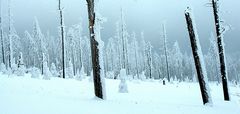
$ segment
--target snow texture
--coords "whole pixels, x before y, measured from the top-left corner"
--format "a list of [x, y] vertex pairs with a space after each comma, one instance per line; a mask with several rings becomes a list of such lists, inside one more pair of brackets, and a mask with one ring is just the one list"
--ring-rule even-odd
[[130, 92], [123, 94], [118, 92], [118, 88], [119, 80], [106, 80], [106, 87], [108, 95], [108, 99], [103, 101], [94, 99], [94, 85], [86, 79], [79, 81], [72, 79], [63, 79], [54, 77], [50, 80], [32, 79], [30, 75], [18, 77], [9, 77], [0, 73], [0, 111], [1, 114], [240, 114], [240, 90], [239, 86], [230, 85], [231, 91], [232, 101], [228, 102], [223, 101], [222, 89], [221, 85], [217, 85], [214, 83], [209, 83], [212, 89], [212, 93], [214, 105], [211, 107], [202, 105], [202, 101], [200, 98], [199, 83], [187, 83], [185, 82], [169, 84], [163, 86], [159, 81], [147, 82], [140, 81], [139, 83], [131, 82], [128, 83]]

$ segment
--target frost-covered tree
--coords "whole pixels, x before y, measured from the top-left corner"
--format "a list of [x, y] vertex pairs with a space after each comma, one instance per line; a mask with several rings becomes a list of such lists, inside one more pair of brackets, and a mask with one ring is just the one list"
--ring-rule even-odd
[[48, 80], [50, 80], [50, 77], [52, 77], [52, 75], [50, 71], [48, 66], [48, 62], [46, 57], [44, 53], [43, 55], [43, 79]]
[[86, 76], [86, 74], [84, 70], [84, 66], [82, 66], [79, 73], [79, 70], [77, 74], [78, 74], [78, 75], [77, 79], [80, 80], [84, 79]]
[[0, 67], [0, 71], [4, 74], [8, 72], [7, 71], [6, 67], [4, 63], [1, 63]]
[[86, 72], [89, 76], [92, 68], [91, 67], [91, 62], [92, 64], [91, 59], [91, 54], [90, 43], [89, 38], [88, 38], [84, 36], [82, 39], [80, 45], [81, 43], [81, 50], [80, 48], [81, 53], [80, 55], [82, 56], [78, 57], [80, 59], [81, 57], [82, 63], [80, 67], [79, 65], [79, 69], [81, 69], [83, 65], [84, 69], [85, 67], [84, 71], [86, 71]]
[[[75, 65], [77, 67], [74, 69], [80, 69], [83, 64], [83, 57], [84, 59], [85, 55], [89, 55], [90, 51], [90, 43], [85, 41], [89, 39], [82, 36], [82, 26], [81, 26], [82, 24], [80, 23], [78, 24], [73, 26], [74, 33], [72, 34], [74, 34], [74, 38], [73, 41], [75, 42], [75, 46], [74, 49], [76, 50], [75, 53], [77, 57], [75, 59], [76, 63], [79, 63]], [[89, 47], [85, 48], [84, 46], [86, 45]], [[86, 49], [86, 51], [87, 52], [83, 52], [83, 50], [85, 51], [84, 49]], [[89, 59], [89, 56], [86, 58]]]
[[120, 27], [119, 25], [120, 29], [119, 28], [120, 32], [120, 36], [121, 40], [120, 39], [121, 43], [121, 49], [122, 63], [122, 67], [120, 68], [125, 69], [126, 69], [128, 75], [129, 71], [128, 58], [128, 34], [126, 26], [125, 18], [124, 15], [123, 10], [121, 7], [121, 12]]
[[23, 60], [23, 56], [21, 52], [20, 51], [20, 56], [19, 56], [17, 64], [18, 66], [17, 75], [20, 76], [24, 76], [25, 72], [25, 68]]
[[154, 73], [153, 74], [157, 80], [158, 79], [165, 78], [161, 76], [164, 76], [162, 75], [162, 71], [165, 71], [161, 69], [161, 66], [162, 60], [159, 55], [158, 53], [154, 52], [153, 57], [153, 66], [154, 72], [153, 70]]
[[169, 56], [168, 52], [167, 39], [166, 27], [164, 26], [166, 26], [164, 22], [162, 26], [163, 28], [163, 34], [162, 32], [163, 36], [163, 47], [165, 59], [166, 69], [166, 73], [168, 82], [170, 82], [170, 77], [169, 66], [169, 62], [168, 58], [169, 60], [168, 54]]
[[135, 31], [132, 35], [133, 41], [133, 50], [134, 48], [133, 52], [134, 50], [135, 65], [135, 69], [137, 78], [139, 79], [139, 58], [138, 60], [139, 56], [139, 48], [138, 43], [136, 39], [136, 35]]
[[217, 44], [215, 38], [213, 34], [211, 34], [210, 41], [210, 46], [208, 50], [208, 52], [205, 57], [205, 60], [208, 68], [206, 69], [212, 69], [207, 71], [208, 72], [208, 76], [210, 81], [218, 81], [216, 82], [220, 83], [220, 70], [219, 65], [220, 67], [219, 62], [218, 49]]
[[152, 73], [152, 67], [153, 69], [152, 64], [152, 46], [150, 42], [148, 42], [147, 45], [147, 50], [146, 48], [147, 53], [146, 51], [147, 59], [147, 67], [148, 71], [147, 69], [148, 75], [148, 77], [146, 77], [152, 79], [153, 78]]
[[37, 51], [37, 52], [34, 57], [34, 63], [36, 66], [37, 67], [41, 69], [41, 74], [43, 74], [43, 54], [46, 53], [47, 53], [47, 51], [45, 45], [46, 45], [44, 41], [44, 35], [43, 35], [38, 22], [37, 18], [35, 18], [33, 29], [32, 38], [34, 39]]
[[128, 87], [126, 81], [127, 74], [126, 73], [126, 69], [122, 69], [120, 72], [120, 78], [121, 80], [119, 86], [119, 92], [122, 93], [128, 93]]
[[59, 74], [56, 67], [55, 63], [52, 63], [50, 69], [50, 71], [53, 77], [58, 77], [59, 75]]
[[[68, 57], [72, 62], [71, 61], [73, 68], [73, 73], [75, 76], [76, 72], [76, 63], [75, 65], [76, 61], [75, 62], [76, 58], [76, 51], [75, 46], [76, 48], [76, 42], [75, 38], [76, 38], [74, 35], [74, 30], [71, 28], [69, 28], [67, 35], [69, 42], [68, 40], [67, 48], [66, 47], [67, 52], [66, 53], [68, 54], [65, 54], [70, 56]], [[80, 47], [81, 49], [81, 44]]]
[[204, 106], [206, 104], [212, 103], [211, 98], [211, 97], [208, 85], [207, 75], [203, 57], [201, 48], [197, 33], [194, 21], [192, 18], [191, 10], [188, 6], [187, 10], [185, 10], [185, 16], [188, 30], [191, 44], [193, 56], [195, 62], [196, 72], [197, 70], [198, 79], [200, 87], [203, 102]]
[[11, 68], [12, 68], [13, 60], [12, 45], [12, 36], [13, 32], [12, 27], [13, 26], [12, 23], [12, 14], [11, 9], [12, 11], [11, 6], [11, 0], [8, 0], [8, 25], [9, 23], [8, 28], [8, 42], [9, 40], [8, 44], [7, 48], [8, 46], [8, 54], [7, 52], [8, 56], [8, 67]]
[[108, 43], [106, 47], [106, 52], [105, 52], [107, 57], [106, 58], [106, 64], [108, 64], [107, 68], [105, 69], [108, 71], [114, 71], [114, 58], [115, 60], [114, 55], [114, 50], [115, 52], [114, 47], [114, 42], [113, 38], [110, 38], [108, 41]]
[[74, 76], [73, 63], [72, 65], [71, 59], [69, 59], [68, 68], [67, 69], [66, 76], [69, 78], [73, 78]]
[[24, 32], [24, 36], [23, 47], [24, 45], [23, 49], [25, 50], [23, 53], [23, 57], [25, 58], [24, 62], [25, 61], [24, 63], [26, 64], [26, 67], [34, 67], [35, 65], [36, 60], [35, 62], [35, 56], [37, 53], [37, 48], [35, 43], [36, 43], [34, 39], [32, 37], [28, 31], [26, 31]]
[[140, 52], [140, 56], [141, 60], [140, 58], [141, 71], [145, 71], [144, 72], [146, 71], [146, 65], [147, 67], [146, 63], [147, 64], [146, 60], [147, 61], [146, 47], [147, 45], [145, 39], [144, 32], [141, 32], [140, 47], [141, 45]]
[[171, 59], [172, 65], [172, 69], [173, 67], [172, 72], [171, 70], [173, 76], [176, 76], [179, 81], [183, 81], [184, 79], [182, 73], [182, 54], [180, 49], [179, 46], [178, 42], [175, 42], [171, 51], [171, 54], [172, 58], [171, 56], [172, 61]]
[[[115, 39], [116, 51], [117, 59], [116, 57], [117, 63], [116, 61], [116, 66], [115, 70], [117, 70], [114, 72], [118, 72], [116, 75], [120, 74], [119, 70], [120, 71], [122, 67], [122, 60], [121, 51], [122, 53], [121, 49], [122, 51], [121, 45], [122, 47], [121, 43], [120, 30], [120, 25], [118, 21], [116, 24], [116, 32]], [[117, 77], [118, 76], [115, 76], [115, 80]]]
[[31, 74], [31, 78], [39, 78], [41, 74], [40, 70], [36, 67], [32, 67], [34, 68], [31, 68], [30, 72]]

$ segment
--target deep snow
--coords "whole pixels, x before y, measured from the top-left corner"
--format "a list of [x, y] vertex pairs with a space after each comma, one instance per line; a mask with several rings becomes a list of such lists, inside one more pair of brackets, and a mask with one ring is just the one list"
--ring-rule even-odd
[[232, 101], [228, 102], [223, 101], [222, 86], [214, 83], [210, 83], [211, 92], [213, 100], [213, 106], [204, 106], [202, 103], [200, 91], [198, 83], [178, 83], [176, 82], [172, 84], [167, 83], [164, 87], [161, 82], [157, 81], [128, 81], [128, 93], [118, 93], [119, 80], [106, 80], [106, 88], [107, 100], [101, 100], [94, 98], [93, 84], [88, 78], [81, 81], [73, 79], [69, 79], [51, 78], [51, 80], [34, 79], [29, 75], [22, 77], [14, 76], [0, 75], [0, 114], [240, 114], [240, 88], [229, 84], [230, 86], [230, 93]]

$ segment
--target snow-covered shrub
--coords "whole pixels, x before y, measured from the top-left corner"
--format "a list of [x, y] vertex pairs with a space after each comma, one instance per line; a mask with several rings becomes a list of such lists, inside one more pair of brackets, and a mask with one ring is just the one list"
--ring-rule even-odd
[[52, 77], [52, 75], [49, 69], [45, 56], [44, 55], [43, 62], [43, 79], [48, 80], [50, 80], [50, 77]]
[[121, 79], [119, 86], [119, 92], [122, 93], [128, 93], [128, 87], [126, 81], [126, 69], [121, 69], [120, 74], [120, 81]]
[[146, 80], [145, 72], [143, 71], [140, 75], [140, 79], [144, 81], [145, 80]]
[[19, 76], [24, 76], [25, 74], [25, 68], [22, 56], [22, 53], [20, 53], [20, 55], [18, 59], [18, 64], [17, 62], [18, 70], [17, 68], [16, 74]]
[[18, 69], [17, 64], [15, 62], [15, 58], [13, 58], [13, 62], [14, 61], [11, 65], [11, 68], [8, 69], [8, 73], [16, 74]]
[[70, 59], [69, 62], [69, 68], [68, 66], [66, 74], [68, 78], [73, 78], [74, 76], [73, 64], [72, 63]]
[[40, 70], [38, 68], [34, 67], [32, 68], [31, 68], [30, 72], [31, 74], [31, 78], [39, 78], [40, 74]]
[[76, 74], [78, 74], [76, 78], [78, 79], [76, 80], [81, 80], [85, 78], [86, 76], [86, 74], [84, 70], [84, 67], [82, 65], [80, 72], [78, 70], [78, 73]]
[[53, 77], [58, 77], [59, 75], [59, 74], [56, 67], [54, 63], [52, 63], [50, 69], [50, 71]]
[[0, 67], [0, 71], [4, 74], [8, 73], [7, 72], [7, 70], [5, 64], [1, 63]]
[[106, 73], [107, 76], [106, 77], [110, 79], [114, 79], [114, 72], [112, 71], [110, 71]]
[[134, 79], [133, 75], [128, 75], [128, 77], [126, 79], [130, 81], [132, 81]]

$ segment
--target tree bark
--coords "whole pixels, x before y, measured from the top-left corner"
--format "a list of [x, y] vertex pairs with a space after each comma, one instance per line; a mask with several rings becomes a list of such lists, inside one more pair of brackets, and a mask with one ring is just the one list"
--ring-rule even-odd
[[219, 12], [218, 8], [219, 8], [218, 4], [218, 0], [212, 0], [212, 2], [213, 10], [215, 23], [217, 38], [218, 49], [219, 53], [220, 67], [222, 82], [223, 89], [224, 99], [226, 101], [230, 101], [230, 99], [228, 89], [227, 74], [225, 58], [224, 47], [221, 29], [219, 14]]
[[8, 37], [9, 41], [8, 48], [9, 53], [8, 58], [9, 56], [8, 60], [9, 68], [12, 68], [12, 63], [13, 65], [12, 61], [13, 62], [12, 47], [12, 21], [11, 14], [12, 16], [11, 9], [11, 0], [9, 0], [8, 7], [8, 17], [9, 21], [8, 19], [9, 23], [8, 32]]
[[[4, 42], [3, 38], [3, 34], [2, 21], [2, 7], [0, 6], [0, 30], [1, 44], [2, 57], [2, 61], [4, 65], [5, 63], [5, 56], [4, 47], [4, 43], [2, 42]], [[0, 0], [0, 5], [1, 5], [2, 0], [1, 2]]]
[[94, 84], [95, 93], [96, 97], [101, 98], [99, 99], [104, 99], [103, 87], [102, 85], [101, 78], [101, 74], [100, 70], [101, 70], [99, 58], [99, 51], [98, 47], [99, 43], [97, 41], [95, 35], [96, 37], [94, 29], [95, 23], [95, 17], [94, 4], [94, 0], [86, 0], [87, 2], [88, 9], [89, 23], [90, 40], [91, 44], [92, 61], [93, 72]]
[[64, 27], [63, 22], [64, 24], [63, 19], [63, 12], [61, 6], [61, 0], [59, 0], [58, 9], [59, 7], [58, 11], [59, 9], [60, 19], [60, 25], [61, 33], [62, 47], [62, 66], [63, 74], [62, 75], [64, 79], [65, 77], [65, 45], [64, 41], [65, 41], [64, 31]]
[[190, 12], [186, 11], [185, 14], [185, 16], [187, 24], [189, 35], [191, 43], [192, 50], [195, 63], [195, 65], [197, 73], [199, 83], [202, 97], [203, 103], [204, 104], [212, 102], [210, 101], [210, 97], [206, 86], [207, 86], [206, 80], [204, 80], [204, 73], [205, 75], [203, 68], [204, 67], [202, 61], [203, 61], [205, 60], [200, 60], [204, 58], [201, 58], [199, 52], [201, 49], [201, 47], [198, 47], [198, 39], [195, 32], [193, 23], [192, 18]]

